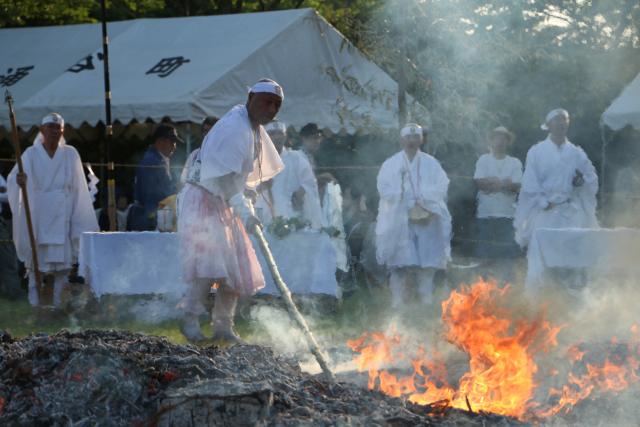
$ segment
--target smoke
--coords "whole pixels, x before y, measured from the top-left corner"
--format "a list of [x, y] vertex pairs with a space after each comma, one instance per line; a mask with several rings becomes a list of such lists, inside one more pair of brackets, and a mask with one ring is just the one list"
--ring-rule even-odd
[[[543, 2], [516, 3], [503, 1], [496, 2], [421, 0], [388, 0], [373, 12], [363, 31], [360, 47], [398, 81], [406, 79], [408, 92], [429, 111], [409, 108], [409, 120], [429, 126], [429, 142], [424, 149], [439, 160], [450, 177], [449, 205], [454, 218], [454, 230], [457, 238], [471, 238], [469, 224], [473, 218], [475, 190], [471, 178], [477, 157], [486, 151], [487, 130], [499, 125], [507, 126], [518, 135], [511, 154], [523, 161], [528, 149], [547, 135], [538, 128], [547, 111], [560, 105], [572, 113], [571, 140], [584, 148], [599, 170], [601, 161], [599, 118], [606, 107], [640, 68], [640, 57], [637, 53], [638, 35], [632, 12], [638, 8], [620, 0], [608, 3], [607, 9], [584, 7], [568, 2], [556, 7]], [[383, 136], [360, 137], [352, 145], [355, 149], [327, 151], [325, 165], [334, 165], [343, 161], [352, 164], [378, 165], [399, 148], [396, 133]], [[364, 187], [369, 199], [376, 197], [373, 182], [374, 171], [343, 173], [339, 178], [342, 184]], [[350, 144], [336, 137], [335, 145], [343, 149]], [[628, 11], [627, 17], [615, 11]]]
[[[587, 354], [585, 358], [587, 363], [602, 364], [605, 359], [610, 359], [615, 366], [619, 365], [629, 369], [630, 374], [623, 379], [630, 383], [628, 388], [617, 391], [601, 391], [596, 388], [589, 398], [576, 406], [569, 414], [553, 417], [544, 424], [551, 426], [588, 425], [599, 426], [620, 426], [635, 425], [639, 416], [637, 402], [640, 395], [640, 389], [634, 378], [638, 371], [625, 359], [638, 360], [638, 354], [629, 352], [628, 348], [634, 349], [638, 342], [637, 334], [631, 331], [638, 321], [636, 300], [640, 295], [637, 278], [628, 276], [599, 278], [588, 281], [586, 288], [578, 292], [569, 291], [566, 286], [545, 289], [539, 300], [546, 306], [549, 317], [555, 324], [562, 325], [562, 329], [558, 336], [558, 346], [549, 354], [543, 356], [540, 361], [541, 366], [555, 364], [562, 373], [559, 377], [566, 378], [566, 372], [562, 372], [562, 363], [566, 360], [568, 348], [577, 344]], [[539, 378], [544, 387], [562, 386], [551, 378]]]
[[[251, 307], [249, 319], [255, 324], [256, 329], [248, 339], [253, 343], [269, 346], [279, 353], [291, 355], [300, 355], [307, 351], [306, 341], [302, 332], [293, 322], [285, 309], [264, 304], [259, 304]], [[312, 324], [312, 318], [307, 317], [307, 321]]]

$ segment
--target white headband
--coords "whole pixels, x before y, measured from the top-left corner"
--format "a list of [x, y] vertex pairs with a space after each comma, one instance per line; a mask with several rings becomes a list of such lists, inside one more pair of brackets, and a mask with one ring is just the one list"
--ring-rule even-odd
[[44, 125], [51, 123], [59, 124], [63, 129], [64, 125], [64, 120], [60, 114], [56, 113], [50, 113], [43, 118], [41, 124]]
[[283, 89], [278, 83], [272, 80], [268, 80], [266, 81], [259, 81], [249, 89], [249, 93], [271, 93], [276, 95], [282, 99], [284, 99]]
[[551, 110], [547, 115], [545, 119], [545, 123], [544, 123], [539, 127], [543, 130], [549, 130], [547, 124], [556, 117], [560, 115], [564, 115], [567, 119], [570, 117], [568, 111], [565, 111], [567, 110], [560, 108], [556, 108], [558, 109]]
[[273, 121], [271, 122], [270, 122], [264, 126], [266, 131], [269, 132], [281, 132], [285, 134], [287, 133], [287, 129], [285, 123], [278, 121]]
[[423, 128], [419, 125], [414, 123], [411, 123], [407, 124], [402, 128], [400, 133], [401, 137], [405, 137], [411, 135], [418, 135], [423, 136], [423, 131], [422, 133]]

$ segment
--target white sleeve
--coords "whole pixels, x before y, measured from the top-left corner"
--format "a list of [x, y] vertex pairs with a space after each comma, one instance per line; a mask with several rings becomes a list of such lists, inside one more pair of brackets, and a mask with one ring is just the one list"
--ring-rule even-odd
[[249, 217], [255, 214], [252, 203], [248, 198], [244, 196], [243, 192], [239, 192], [233, 196], [229, 199], [229, 204], [232, 208], [235, 213], [242, 221], [245, 225]]
[[486, 164], [484, 160], [484, 156], [481, 156], [477, 161], [475, 167], [475, 172], [473, 178], [476, 179], [482, 179], [487, 177]]
[[513, 183], [520, 183], [522, 182], [523, 170], [522, 164], [520, 160], [516, 158], [515, 157], [513, 163], [512, 172], [510, 178]]

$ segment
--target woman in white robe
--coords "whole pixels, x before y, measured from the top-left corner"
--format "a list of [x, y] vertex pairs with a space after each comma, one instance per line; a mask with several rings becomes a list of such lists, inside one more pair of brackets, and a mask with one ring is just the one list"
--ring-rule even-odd
[[[43, 119], [42, 125], [33, 145], [24, 151], [22, 158], [37, 249], [38, 264], [41, 272], [54, 274], [54, 304], [59, 306], [61, 291], [69, 271], [77, 261], [81, 233], [99, 230], [81, 160], [76, 149], [66, 144], [63, 136], [64, 128], [64, 121], [60, 115], [53, 113]], [[16, 164], [8, 176], [8, 191], [9, 201], [13, 215], [13, 236], [18, 258], [24, 262], [29, 272], [29, 301], [34, 307], [40, 303], [33, 270], [33, 263], [22, 194], [18, 182], [18, 169]]]

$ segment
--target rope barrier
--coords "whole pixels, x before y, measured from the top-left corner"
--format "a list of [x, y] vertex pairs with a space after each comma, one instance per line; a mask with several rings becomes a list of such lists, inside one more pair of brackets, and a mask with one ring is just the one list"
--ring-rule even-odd
[[[381, 165], [347, 165], [343, 166], [322, 166], [314, 168], [317, 170], [378, 170]], [[636, 200], [640, 200], [640, 195], [634, 195], [633, 193], [619, 192], [615, 193], [608, 192], [599, 194], [608, 198], [615, 197]], [[120, 168], [140, 168], [163, 169], [167, 168], [163, 165], [142, 165], [122, 163], [115, 163], [113, 167]], [[474, 176], [463, 175], [448, 173], [447, 176], [451, 179], [456, 179], [472, 181], [474, 180]], [[108, 167], [108, 163], [92, 162], [82, 162], [85, 163], [89, 163], [93, 166], [100, 167]], [[9, 158], [0, 158], [0, 162], [11, 163], [15, 163], [15, 159]], [[183, 166], [170, 166], [171, 169], [182, 170]]]

